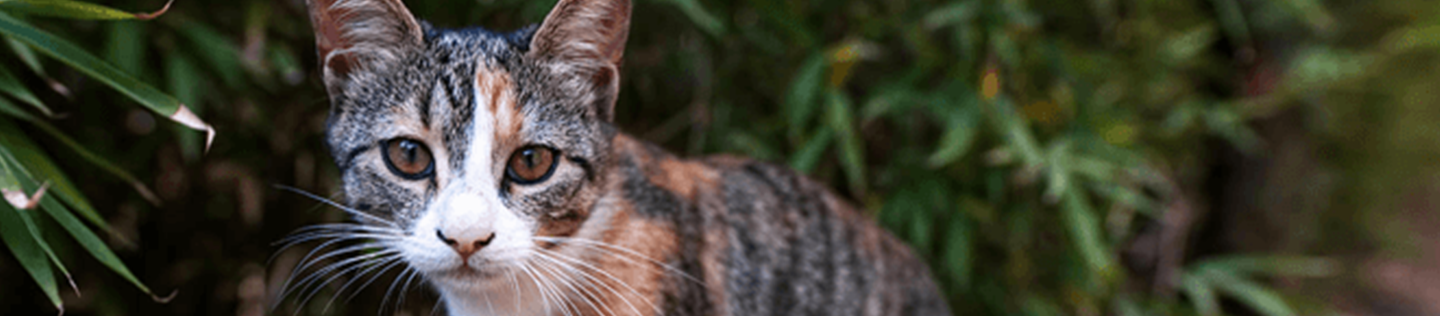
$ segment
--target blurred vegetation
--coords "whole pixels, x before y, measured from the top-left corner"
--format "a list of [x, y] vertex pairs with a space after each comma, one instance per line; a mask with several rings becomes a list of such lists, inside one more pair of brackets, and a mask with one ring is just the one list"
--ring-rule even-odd
[[[637, 0], [616, 121], [625, 131], [687, 155], [734, 153], [791, 165], [858, 202], [929, 261], [958, 315], [1253, 315], [1440, 313], [1432, 284], [1440, 284], [1440, 246], [1422, 237], [1440, 237], [1434, 217], [1440, 191], [1440, 108], [1430, 86], [1440, 81], [1440, 4], [1426, 1], [1300, 0], [1142, 0], [783, 1]], [[0, 152], [0, 188], [20, 193], [20, 203], [42, 190], [36, 205], [0, 204], [0, 233], [14, 260], [0, 260], [0, 277], [16, 285], [0, 289], [0, 310], [46, 312], [62, 305], [71, 314], [261, 314], [305, 248], [279, 253], [272, 244], [303, 224], [344, 220], [343, 215], [304, 198], [269, 188], [281, 184], [328, 196], [336, 193], [337, 175], [320, 139], [326, 110], [303, 0], [179, 1], [157, 19], [136, 22], [136, 14], [165, 6], [159, 1], [0, 0]], [[555, 1], [486, 0], [478, 1], [410, 1], [416, 15], [442, 27], [482, 26], [504, 31], [539, 22]], [[353, 296], [338, 281], [305, 306], [283, 305], [276, 313], [343, 314], [380, 310], [388, 278]], [[205, 133], [165, 121], [183, 104], [220, 131], [208, 153]], [[436, 298], [420, 289], [409, 294], [409, 314], [428, 313]], [[330, 297], [354, 302], [331, 306]]]

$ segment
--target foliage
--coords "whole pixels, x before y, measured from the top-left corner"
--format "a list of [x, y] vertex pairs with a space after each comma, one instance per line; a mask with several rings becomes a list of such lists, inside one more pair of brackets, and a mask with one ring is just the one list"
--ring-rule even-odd
[[[1331, 277], [1348, 271], [1338, 260], [1314, 256], [1404, 242], [1387, 232], [1385, 218], [1398, 184], [1411, 181], [1440, 157], [1440, 139], [1429, 125], [1440, 113], [1428, 108], [1429, 67], [1406, 67], [1434, 59], [1439, 6], [1422, 1], [1196, 0], [736, 1], [638, 0], [635, 7], [616, 121], [625, 131], [688, 155], [735, 153], [791, 165], [842, 192], [927, 259], [958, 315], [1130, 315], [1309, 314], [1329, 308], [1271, 281]], [[34, 212], [0, 204], [0, 233], [23, 272], [0, 271], [0, 275], [29, 275], [47, 302], [59, 307], [64, 294], [54, 271], [101, 295], [62, 300], [83, 312], [148, 311], [172, 314], [213, 314], [262, 311], [276, 273], [286, 273], [294, 258], [283, 253], [268, 262], [273, 242], [300, 224], [337, 220], [340, 212], [321, 212], [301, 197], [266, 193], [263, 184], [286, 184], [311, 192], [334, 193], [336, 175], [319, 140], [326, 109], [302, 1], [182, 1], [154, 21], [108, 21], [138, 15], [73, 0], [0, 0], [0, 32], [9, 42], [0, 57], [0, 188], [40, 196]], [[1303, 231], [1324, 227], [1337, 234], [1296, 247], [1228, 248], [1199, 231], [1227, 212], [1213, 179], [1229, 155], [1267, 158], [1289, 141], [1320, 143], [1325, 173], [1347, 180], [1305, 200], [1325, 221], [1292, 223]], [[409, 1], [414, 13], [444, 28], [476, 24], [504, 31], [540, 21], [554, 1]], [[178, 127], [156, 136], [152, 114], [169, 117], [186, 104], [225, 131], [207, 155], [208, 139]], [[112, 298], [134, 296], [107, 286], [115, 282], [183, 289], [169, 305]], [[1293, 139], [1255, 128], [1287, 113], [1302, 113], [1304, 131]], [[54, 232], [67, 233], [120, 280], [95, 275], [90, 262], [74, 260]], [[372, 311], [382, 292], [371, 290], [366, 299], [335, 307]], [[159, 7], [158, 0], [128, 0], [104, 4], [122, 8]], [[65, 175], [108, 173], [73, 183]], [[330, 304], [319, 302], [300, 307], [317, 314]], [[133, 276], [122, 262], [146, 267]], [[119, 107], [134, 100], [146, 110]], [[431, 305], [411, 303], [421, 314]]]

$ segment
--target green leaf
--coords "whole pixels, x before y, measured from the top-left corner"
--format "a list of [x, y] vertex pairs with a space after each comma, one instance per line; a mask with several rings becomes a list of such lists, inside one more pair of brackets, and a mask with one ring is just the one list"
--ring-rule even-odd
[[38, 58], [29, 46], [13, 38], [6, 37], [7, 44], [22, 62], [35, 73], [41, 76], [45, 76], [45, 72]]
[[1219, 301], [1210, 285], [1206, 283], [1204, 279], [1190, 273], [1186, 273], [1181, 276], [1181, 288], [1189, 298], [1194, 307], [1200, 316], [1215, 316], [1220, 315]]
[[52, 305], [63, 311], [62, 303], [58, 291], [58, 287], [49, 262], [42, 247], [43, 243], [35, 238], [33, 232], [29, 232], [24, 220], [18, 210], [5, 203], [0, 203], [0, 235], [11, 252], [20, 264], [39, 286], [44, 294], [49, 298]]
[[1341, 269], [1340, 264], [1332, 259], [1297, 256], [1271, 255], [1263, 256], [1230, 256], [1205, 260], [1194, 264], [1194, 270], [1217, 270], [1236, 275], [1248, 275], [1259, 274], [1275, 276], [1314, 277], [1324, 277], [1333, 276], [1339, 273]]
[[198, 54], [219, 76], [222, 82], [228, 87], [234, 89], [240, 89], [243, 84], [243, 64], [240, 58], [240, 49], [226, 37], [206, 24], [191, 20], [183, 20], [183, 22], [169, 23], [181, 34], [191, 41]]
[[1085, 262], [1092, 272], [1103, 275], [1113, 272], [1111, 260], [1109, 256], [1110, 252], [1106, 247], [1101, 235], [1101, 225], [1097, 215], [1092, 210], [1083, 192], [1072, 185], [1070, 190], [1066, 190], [1061, 209], [1061, 220], [1066, 224], [1071, 238]]
[[22, 12], [30, 14], [75, 19], [98, 20], [122, 20], [133, 19], [146, 20], [155, 18], [167, 11], [171, 3], [167, 2], [165, 6], [155, 12], [147, 13], [133, 13], [91, 3], [69, 0], [0, 0], [0, 9]]
[[814, 54], [803, 63], [790, 83], [784, 105], [789, 130], [791, 137], [797, 137], [807, 128], [807, 124], [811, 119], [816, 107], [815, 97], [821, 92], [825, 68], [827, 60], [823, 52]]
[[30, 105], [35, 108], [48, 117], [54, 117], [53, 112], [47, 107], [16, 78], [6, 67], [0, 67], [0, 92], [7, 94], [22, 102]]
[[[65, 230], [71, 236], [96, 259], [146, 294], [154, 295], [149, 288], [138, 280], [108, 246], [108, 245], [71, 213], [54, 197], [47, 195], [41, 199], [41, 208]], [[28, 179], [21, 178], [20, 181], [28, 186], [36, 185]], [[14, 157], [6, 157], [13, 164], [20, 164]]]
[[[59, 258], [42, 237], [39, 227], [35, 223], [33, 211], [14, 207], [6, 202], [0, 208], [7, 208], [16, 215], [18, 220], [24, 227], [16, 231], [23, 231], [29, 234], [29, 238], [41, 251], [48, 260], [50, 265], [59, 269], [71, 286], [78, 295], [78, 290], [69, 272], [61, 262]], [[8, 185], [12, 184], [16, 187], [6, 189], [17, 189], [23, 192], [43, 192], [37, 195], [43, 198], [45, 189], [44, 185], [35, 185], [30, 174], [20, 165], [14, 162], [13, 157], [6, 147], [0, 145], [0, 177], [0, 181]], [[59, 305], [59, 300], [55, 297], [51, 297], [55, 304]], [[8, 231], [13, 227], [2, 227]], [[5, 236], [6, 239], [11, 239], [11, 236]], [[0, 214], [8, 211], [0, 210]], [[10, 219], [3, 219], [13, 223]], [[54, 293], [46, 293], [50, 295]]]
[[957, 1], [933, 10], [926, 14], [922, 20], [925, 27], [932, 30], [952, 25], [961, 25], [966, 24], [980, 14], [981, 3], [973, 1]]
[[949, 104], [944, 106], [948, 109], [946, 117], [946, 132], [940, 138], [939, 148], [927, 158], [927, 164], [932, 168], [937, 168], [950, 163], [963, 156], [970, 148], [977, 134], [980, 121], [980, 110], [972, 104]]
[[831, 89], [828, 94], [828, 124], [831, 130], [834, 130], [836, 139], [840, 147], [842, 169], [846, 176], [852, 193], [861, 196], [865, 191], [865, 167], [863, 153], [863, 144], [854, 125], [852, 104], [849, 98], [838, 89]]
[[173, 98], [136, 79], [69, 42], [29, 25], [6, 14], [0, 12], [0, 33], [19, 40], [113, 88], [158, 114], [194, 129], [207, 132], [206, 148], [213, 141], [214, 129], [194, 115], [190, 110]]
[[952, 281], [962, 289], [968, 289], [970, 286], [974, 260], [971, 222], [964, 211], [953, 214], [949, 224], [945, 226], [947, 238], [943, 255], [944, 267], [949, 270]]
[[821, 126], [815, 134], [809, 138], [801, 148], [791, 157], [790, 166], [798, 171], [802, 173], [808, 174], [813, 171], [815, 166], [819, 161], [825, 150], [833, 139], [834, 131], [827, 126]]
[[701, 29], [710, 35], [717, 38], [723, 35], [726, 27], [722, 21], [709, 12], [700, 4], [698, 0], [667, 0], [675, 5], [694, 23]]
[[1239, 301], [1262, 315], [1269, 316], [1292, 316], [1296, 314], [1285, 301], [1275, 292], [1248, 279], [1218, 270], [1211, 269], [1201, 272], [1208, 282], [1221, 292]]
[[[96, 210], [84, 197], [76, 187], [38, 146], [22, 136], [23, 134], [6, 119], [0, 118], [0, 145], [6, 146], [18, 161], [25, 162], [28, 170], [36, 173], [38, 177], [52, 184], [54, 193], [68, 204], [78, 209], [81, 215], [93, 224], [108, 232], [113, 231]], [[143, 195], [153, 198], [153, 194], [146, 189], [132, 176], [97, 155], [89, 152], [45, 122], [29, 117], [17, 116], [30, 122], [58, 139], [87, 160], [104, 169], [113, 169], [112, 173], [119, 172], [122, 179], [132, 183]], [[0, 99], [0, 112], [12, 115], [13, 106]]]

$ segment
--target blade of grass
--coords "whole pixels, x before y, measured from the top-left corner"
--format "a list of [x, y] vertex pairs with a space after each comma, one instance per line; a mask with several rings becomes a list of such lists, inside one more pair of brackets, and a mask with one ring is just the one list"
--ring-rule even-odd
[[0, 13], [0, 33], [19, 40], [111, 87], [141, 104], [148, 109], [171, 120], [197, 130], [205, 131], [207, 135], [206, 148], [212, 143], [215, 132], [212, 127], [198, 118], [185, 106], [172, 97], [161, 92], [121, 71], [71, 43], [20, 21], [4, 13]]
[[173, 2], [173, 0], [169, 1], [160, 9], [154, 12], [133, 13], [91, 3], [68, 0], [0, 0], [0, 9], [11, 10], [35, 15], [87, 20], [126, 20], [130, 19], [147, 20], [155, 18], [165, 13]]

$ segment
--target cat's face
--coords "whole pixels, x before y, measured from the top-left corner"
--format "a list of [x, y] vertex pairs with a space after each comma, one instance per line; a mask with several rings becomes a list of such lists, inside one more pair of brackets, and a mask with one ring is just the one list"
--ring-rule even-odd
[[326, 85], [333, 102], [325, 139], [342, 173], [345, 200], [383, 247], [378, 253], [394, 255], [444, 289], [472, 287], [494, 281], [517, 268], [517, 264], [552, 244], [545, 241], [576, 234], [591, 217], [607, 185], [608, 143], [615, 133], [609, 122], [618, 86], [618, 66], [628, 24], [629, 8], [624, 1], [561, 1], [541, 26], [503, 35], [480, 30], [436, 30], [414, 19], [399, 0], [312, 0], [310, 4]]

